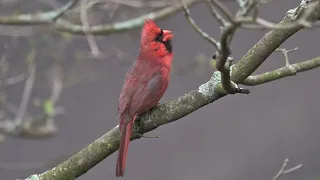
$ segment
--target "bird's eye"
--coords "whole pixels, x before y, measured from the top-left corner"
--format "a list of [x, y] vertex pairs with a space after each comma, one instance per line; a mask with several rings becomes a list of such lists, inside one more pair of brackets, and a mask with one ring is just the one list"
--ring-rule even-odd
[[163, 31], [162, 28], [160, 34], [157, 35], [155, 39], [155, 41], [161, 42], [163, 37]]
[[159, 35], [157, 36], [156, 36], [155, 40], [157, 41], [161, 41], [161, 36]]

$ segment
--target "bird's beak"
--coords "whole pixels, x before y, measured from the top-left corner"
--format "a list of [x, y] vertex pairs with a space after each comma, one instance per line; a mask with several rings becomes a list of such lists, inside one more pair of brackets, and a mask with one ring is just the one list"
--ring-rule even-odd
[[167, 30], [163, 30], [163, 41], [165, 42], [173, 38], [174, 35], [173, 35], [171, 31]]

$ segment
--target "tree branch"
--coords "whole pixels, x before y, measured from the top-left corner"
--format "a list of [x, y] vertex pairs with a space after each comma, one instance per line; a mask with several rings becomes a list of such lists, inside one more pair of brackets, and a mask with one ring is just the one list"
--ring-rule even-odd
[[[249, 50], [247, 54], [242, 57], [234, 67], [235, 68], [233, 72], [239, 75], [239, 76], [231, 78], [232, 81], [236, 83], [240, 83], [246, 79], [250, 75], [267, 59], [269, 55], [277, 49], [280, 45], [294, 34], [303, 28], [305, 26], [297, 24], [297, 25], [291, 28], [283, 29], [273, 29], [266, 34], [258, 43]], [[307, 4], [305, 7], [299, 9], [299, 13], [300, 13], [307, 8], [310, 8], [311, 12], [306, 19], [311, 22], [314, 22], [320, 20], [320, 2], [319, 1]], [[295, 19], [287, 14], [279, 24], [282, 25], [286, 25], [291, 23], [295, 23]]]
[[285, 159], [284, 162], [279, 171], [273, 178], [272, 180], [277, 180], [283, 175], [290, 173], [299, 169], [302, 167], [302, 164], [300, 164], [288, 169], [286, 169], [289, 161], [289, 159]]
[[[221, 83], [220, 72], [216, 71], [208, 82], [204, 83], [196, 90], [190, 92], [170, 102], [163, 104], [157, 106], [147, 113], [138, 117], [135, 123], [133, 133], [131, 140], [139, 139], [141, 136], [137, 135], [151, 131], [162, 125], [173, 122], [195, 111], [200, 108], [217, 100], [225, 96], [214, 91], [216, 86]], [[54, 180], [71, 180], [80, 176], [114, 152], [119, 149], [119, 130], [117, 126], [93, 142], [85, 148], [61, 164], [51, 170], [47, 171], [42, 174], [29, 176], [29, 180], [33, 178], [36, 180], [45, 180], [49, 179]], [[300, 72], [320, 66], [320, 57], [313, 60], [313, 63], [307, 63], [307, 61], [302, 65], [293, 64]], [[237, 74], [233, 73], [232, 77], [236, 79]]]
[[313, 59], [307, 61], [289, 65], [290, 66], [286, 66], [273, 71], [268, 72], [257, 75], [247, 77], [241, 84], [251, 86], [253, 86], [266, 83], [272, 81], [273, 81], [286, 77], [296, 75], [296, 73], [310, 70], [316, 68], [320, 66], [320, 56]]
[[[135, 122], [132, 140], [140, 138], [142, 136], [134, 134], [143, 134], [153, 130], [160, 126], [177, 120], [195, 111], [200, 108], [225, 96], [225, 94], [222, 94], [216, 91], [217, 87], [221, 85], [221, 73], [216, 71], [208, 82], [202, 84], [199, 88], [184, 95], [175, 100], [164, 104], [158, 105], [146, 114], [142, 114]], [[76, 178], [85, 173], [94, 166], [117, 150], [119, 146], [119, 134], [118, 125], [110, 131], [93, 142], [85, 148], [56, 167], [39, 175], [36, 174], [29, 177], [28, 180], [45, 180], [49, 179], [54, 180], [71, 180]], [[284, 30], [272, 30], [263, 37], [239, 62], [232, 67], [231, 78], [234, 82], [241, 83], [259, 67], [270, 54], [292, 35], [304, 27], [300, 26], [295, 28]], [[312, 12], [308, 18], [310, 20], [318, 20], [320, 17], [320, 2], [316, 2], [302, 8], [312, 6]], [[279, 24], [290, 23], [294, 20], [287, 17]], [[300, 69], [306, 69], [311, 66], [305, 66]]]
[[[221, 76], [222, 86], [218, 87], [217, 91], [218, 91], [222, 94], [229, 94], [227, 93], [233, 94], [238, 93], [247, 94], [251, 91], [248, 89], [244, 89], [240, 88], [234, 83], [230, 79], [230, 72], [231, 60], [229, 59], [230, 51], [229, 45], [234, 34], [237, 28], [239, 27], [240, 23], [236, 23], [231, 14], [225, 6], [220, 2], [215, 0], [207, 1], [207, 5], [209, 6], [214, 17], [220, 22], [222, 30], [221, 37], [219, 42], [217, 41], [201, 29], [194, 21], [191, 17], [189, 11], [185, 5], [183, 0], [180, 1], [183, 5], [183, 9], [186, 17], [188, 21], [191, 25], [201, 36], [212, 44], [217, 49], [217, 53], [211, 58], [216, 59], [217, 57], [217, 70], [221, 72]], [[215, 9], [215, 6], [224, 16], [228, 17], [226, 22], [221, 16]]]

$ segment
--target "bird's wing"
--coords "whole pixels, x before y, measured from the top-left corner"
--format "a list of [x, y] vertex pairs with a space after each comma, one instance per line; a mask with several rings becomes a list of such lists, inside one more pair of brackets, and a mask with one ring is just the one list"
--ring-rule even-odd
[[133, 96], [132, 101], [130, 105], [130, 113], [138, 114], [143, 113], [147, 111], [151, 108], [157, 104], [157, 103], [162, 97], [168, 85], [168, 83], [163, 76], [160, 71], [156, 71], [150, 74], [149, 74], [148, 78], [146, 78], [138, 79], [142, 81], [138, 84], [143, 87], [138, 89]]

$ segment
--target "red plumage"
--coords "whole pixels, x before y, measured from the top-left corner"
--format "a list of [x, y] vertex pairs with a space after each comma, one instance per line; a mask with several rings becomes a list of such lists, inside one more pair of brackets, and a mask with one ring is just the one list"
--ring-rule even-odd
[[146, 112], [155, 106], [162, 97], [168, 86], [170, 79], [171, 64], [173, 57], [171, 42], [173, 35], [170, 31], [160, 29], [152, 20], [147, 18], [142, 29], [139, 55], [136, 61], [127, 74], [119, 99], [118, 116], [120, 123], [119, 125], [121, 137], [120, 145], [116, 170], [116, 176], [123, 176], [124, 174], [129, 143], [132, 132], [132, 127], [136, 117], [136, 115]]

